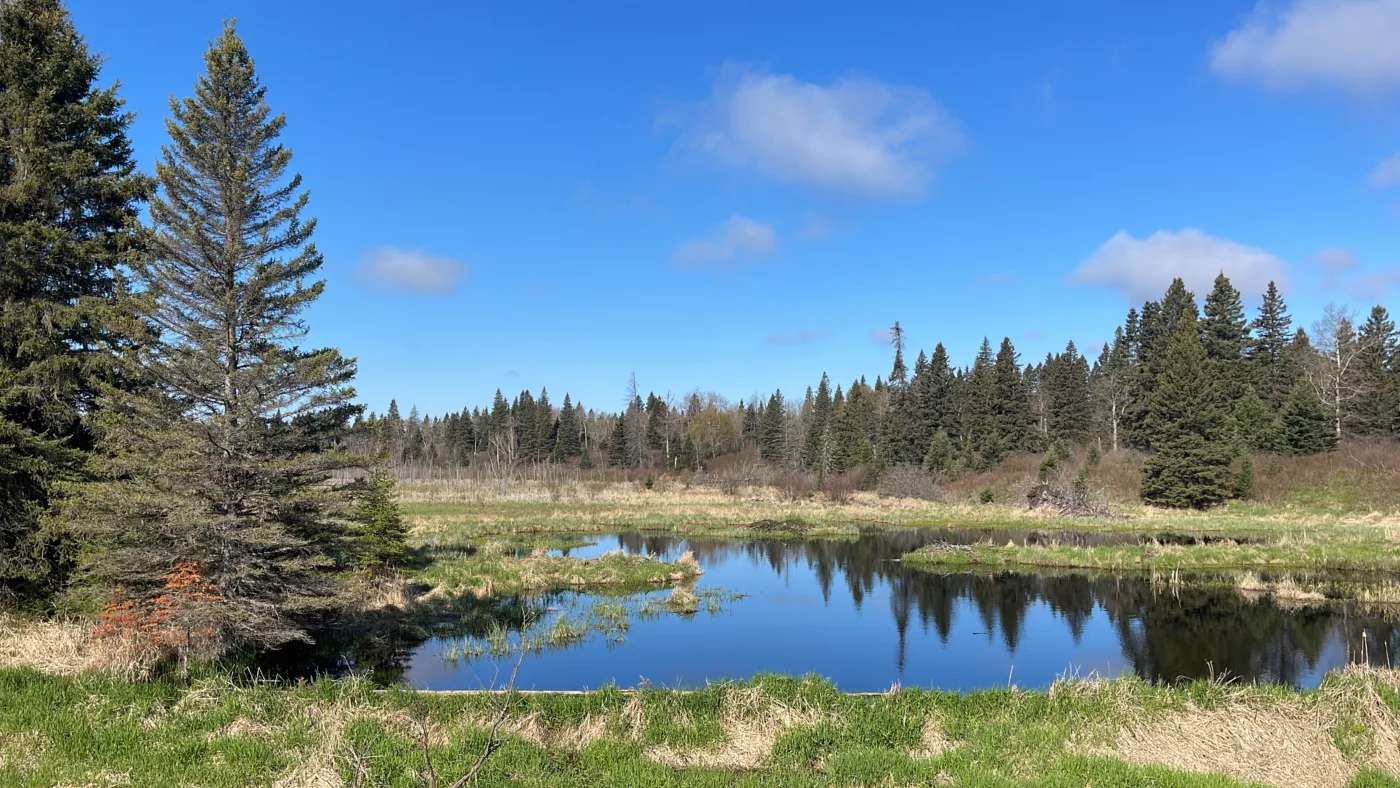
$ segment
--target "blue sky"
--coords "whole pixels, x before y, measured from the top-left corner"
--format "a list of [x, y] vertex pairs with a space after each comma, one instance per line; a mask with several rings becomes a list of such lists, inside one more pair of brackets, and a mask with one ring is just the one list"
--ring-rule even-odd
[[373, 410], [394, 397], [433, 413], [488, 403], [494, 391], [548, 388], [557, 403], [567, 390], [590, 407], [618, 408], [631, 371], [642, 389], [681, 395], [699, 386], [736, 399], [779, 386], [795, 395], [827, 370], [836, 381], [887, 373], [890, 357], [877, 332], [899, 319], [915, 348], [944, 341], [957, 364], [969, 362], [983, 336], [1010, 336], [1027, 361], [1074, 340], [1083, 350], [1108, 337], [1128, 308], [1182, 273], [1199, 293], [1221, 267], [1237, 281], [1251, 310], [1267, 280], [1280, 278], [1296, 321], [1310, 324], [1327, 301], [1395, 306], [1400, 273], [1400, 0], [1197, 0], [1175, 3], [533, 3], [438, 4], [70, 0], [75, 21], [138, 116], [132, 132], [141, 166], [149, 171], [160, 153], [168, 96], [188, 96], [222, 18], [236, 16], [308, 186], [329, 288], [310, 315], [315, 344], [333, 344], [359, 360], [358, 392]]

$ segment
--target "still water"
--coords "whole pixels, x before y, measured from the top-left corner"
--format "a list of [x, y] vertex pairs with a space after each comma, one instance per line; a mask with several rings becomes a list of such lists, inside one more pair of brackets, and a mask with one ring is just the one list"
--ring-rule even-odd
[[[1329, 670], [1360, 660], [1384, 665], [1400, 643], [1400, 631], [1384, 616], [1345, 606], [1297, 608], [1265, 598], [1252, 600], [1231, 587], [1169, 584], [1143, 576], [936, 573], [909, 569], [896, 559], [925, 543], [989, 537], [986, 531], [922, 530], [868, 532], [851, 540], [722, 541], [629, 533], [598, 537], [594, 544], [566, 552], [588, 558], [614, 549], [671, 560], [690, 549], [704, 570], [697, 589], [716, 588], [746, 594], [718, 612], [636, 618], [621, 640], [598, 637], [525, 657], [516, 685], [523, 689], [588, 689], [608, 684], [689, 687], [727, 678], [746, 678], [758, 673], [821, 674], [846, 691], [881, 691], [894, 684], [962, 690], [1001, 686], [1044, 687], [1060, 675], [1136, 675], [1156, 682], [1225, 675], [1242, 680], [1315, 686]], [[476, 689], [508, 669], [510, 661], [450, 659], [454, 639], [433, 637], [405, 650], [399, 662], [403, 682], [422, 689]], [[588, 604], [582, 595], [560, 594], [549, 603], [566, 609]], [[998, 542], [1046, 538], [1025, 531], [990, 534]], [[668, 590], [633, 597], [664, 599]]]

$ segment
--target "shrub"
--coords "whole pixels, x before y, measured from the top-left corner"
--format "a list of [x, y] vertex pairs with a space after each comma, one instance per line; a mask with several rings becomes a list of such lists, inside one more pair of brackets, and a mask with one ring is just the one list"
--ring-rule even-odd
[[993, 502], [995, 498], [995, 493], [993, 488], [990, 485], [982, 487], [978, 494], [978, 499], [981, 504], [989, 504]]
[[889, 498], [906, 498], [930, 501], [943, 501], [943, 492], [932, 477], [917, 466], [908, 464], [901, 464], [893, 467], [880, 476], [876, 489], [879, 496]]
[[860, 469], [853, 469], [840, 474], [828, 474], [823, 481], [823, 491], [830, 501], [839, 505], [844, 505], [850, 502], [855, 492], [861, 485], [863, 473]]
[[816, 487], [813, 477], [809, 474], [798, 472], [785, 472], [776, 476], [773, 481], [773, 487], [777, 489], [784, 499], [788, 501], [795, 501], [804, 500], [812, 496]]

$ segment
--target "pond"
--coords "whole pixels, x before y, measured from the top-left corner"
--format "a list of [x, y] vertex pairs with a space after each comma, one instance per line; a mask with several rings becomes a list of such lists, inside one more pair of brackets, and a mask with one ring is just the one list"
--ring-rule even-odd
[[[634, 533], [596, 537], [592, 545], [568, 550], [568, 555], [591, 558], [613, 549], [670, 560], [692, 550], [704, 571], [695, 590], [720, 589], [745, 595], [691, 615], [654, 612], [669, 590], [631, 596], [631, 623], [621, 635], [584, 637], [563, 647], [543, 649], [524, 658], [516, 685], [521, 689], [578, 690], [606, 685], [691, 687], [726, 678], [743, 679], [764, 672], [824, 675], [845, 691], [883, 691], [895, 684], [963, 691], [1003, 686], [1045, 687], [1062, 675], [1137, 676], [1152, 682], [1214, 677], [1315, 687], [1326, 672], [1354, 661], [1385, 665], [1400, 644], [1400, 632], [1385, 615], [1342, 604], [1304, 607], [1243, 595], [1227, 578], [1174, 584], [1144, 576], [1014, 573], [940, 573], [910, 569], [897, 560], [905, 553], [930, 542], [991, 540], [1000, 543], [1050, 537], [1041, 532], [941, 529], [869, 530], [851, 539], [729, 541]], [[411, 686], [429, 690], [476, 689], [509, 672], [514, 660], [479, 653], [473, 658], [459, 657], [461, 638], [433, 637], [402, 650], [395, 675]], [[577, 611], [604, 597], [562, 592], [543, 600], [552, 611]], [[1079, 534], [1071, 538], [1092, 542], [1140, 536]], [[634, 615], [650, 603], [654, 615]]]

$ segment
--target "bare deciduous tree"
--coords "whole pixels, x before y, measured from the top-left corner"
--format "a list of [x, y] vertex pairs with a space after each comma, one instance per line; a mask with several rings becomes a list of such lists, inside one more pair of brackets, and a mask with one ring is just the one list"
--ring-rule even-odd
[[1355, 332], [1356, 313], [1345, 306], [1330, 303], [1325, 307], [1323, 315], [1313, 326], [1313, 353], [1304, 366], [1305, 371], [1320, 400], [1333, 413], [1335, 434], [1341, 438], [1344, 424], [1350, 404], [1364, 392], [1363, 381], [1358, 373], [1365, 346]]

